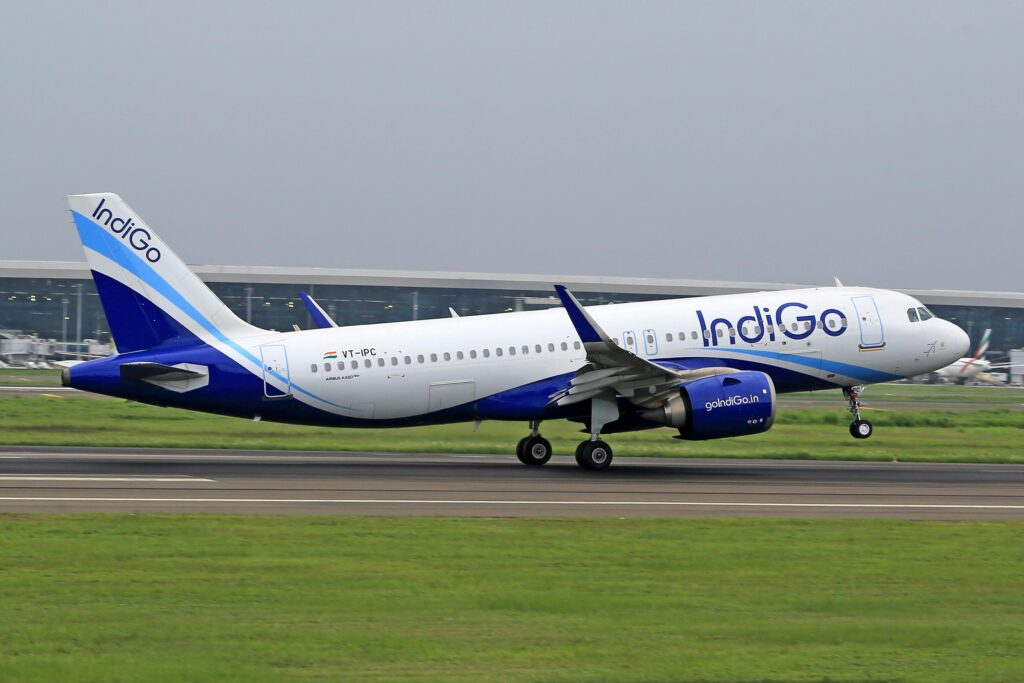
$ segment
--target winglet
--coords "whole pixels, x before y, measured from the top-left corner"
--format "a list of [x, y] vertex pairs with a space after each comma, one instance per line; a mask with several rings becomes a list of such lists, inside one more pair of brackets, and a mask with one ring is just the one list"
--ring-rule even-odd
[[609, 338], [591, 317], [571, 292], [564, 285], [553, 285], [582, 342], [586, 343], [599, 342], [608, 342]]
[[309, 314], [316, 325], [320, 328], [326, 328], [339, 327], [336, 323], [315, 301], [308, 293], [301, 291], [300, 296]]

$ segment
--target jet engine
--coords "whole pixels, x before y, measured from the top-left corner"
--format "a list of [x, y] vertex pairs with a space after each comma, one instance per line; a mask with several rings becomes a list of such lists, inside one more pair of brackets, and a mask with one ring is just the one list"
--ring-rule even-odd
[[681, 385], [678, 392], [660, 407], [643, 412], [642, 418], [679, 429], [679, 438], [690, 440], [703, 440], [739, 436], [764, 432], [773, 426], [776, 394], [771, 378], [763, 372], [741, 371], [733, 373], [702, 378]]

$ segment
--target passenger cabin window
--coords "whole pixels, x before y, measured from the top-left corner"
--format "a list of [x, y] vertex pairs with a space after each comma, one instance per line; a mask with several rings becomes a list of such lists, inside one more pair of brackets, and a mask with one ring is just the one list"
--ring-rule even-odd
[[464, 354], [462, 351], [458, 351], [456, 355], [457, 359], [459, 360], [463, 360], [464, 358]]
[[444, 352], [443, 356], [445, 361], [449, 361], [451, 360], [451, 356], [450, 352]]
[[396, 356], [391, 358], [391, 363], [393, 366], [397, 366], [399, 362], [398, 357]]
[[496, 356], [500, 357], [503, 355], [503, 351], [501, 347], [497, 347], [495, 351]]
[[367, 368], [369, 368], [373, 365], [372, 364], [370, 359], [366, 359], [364, 362], [364, 366]]
[[490, 356], [490, 350], [488, 349], [483, 349], [482, 353], [484, 358], [489, 358]]
[[472, 359], [476, 359], [477, 357], [477, 351], [475, 350], [471, 350], [469, 353], [470, 358]]
[[919, 320], [918, 314], [916, 308], [908, 308], [907, 311], [908, 318], [910, 322], [918, 322]]
[[535, 347], [535, 353], [539, 353], [538, 354], [542, 352], [542, 347], [540, 344], [536, 344]]
[[553, 343], [549, 343], [548, 346], [548, 351], [550, 352], [554, 352], [555, 350], [555, 346]]
[[925, 308], [921, 307], [917, 309], [919, 314], [920, 320], [923, 321], [930, 319], [934, 316]]
[[404, 358], [404, 362], [406, 365], [410, 365], [411, 363], [411, 357], [409, 356], [405, 356]]
[[523, 355], [528, 355], [529, 351], [529, 349], [528, 345], [524, 345], [521, 347], [521, 351]]
[[316, 365], [315, 363], [311, 365], [311, 373], [315, 373], [314, 374], [317, 372], [318, 368], [317, 363]]
[[431, 352], [430, 357], [431, 362], [437, 362], [438, 358], [437, 354], [436, 353], [432, 353]]
[[566, 351], [568, 348], [568, 347], [567, 343], [563, 341], [562, 343], [561, 341], [560, 347], [562, 351]]
[[358, 361], [353, 360], [351, 363], [351, 369], [355, 370], [356, 369], [358, 368]]
[[510, 346], [509, 349], [509, 355], [516, 355], [516, 349], [514, 346]]
[[577, 341], [573, 343], [573, 348], [576, 350], [580, 350], [581, 346], [581, 342]]
[[383, 367], [385, 364], [385, 359], [383, 358], [378, 358], [378, 366]]
[[666, 341], [668, 342], [672, 342], [674, 338], [673, 333], [669, 332], [670, 333], [666, 333]]
[[691, 334], [691, 338], [694, 340], [698, 339], [698, 334], [696, 331], [692, 331]]
[[325, 372], [330, 372], [331, 370], [331, 363], [329, 362], [325, 362], [324, 364], [324, 368]]
[[417, 362], [422, 364], [425, 360], [424, 356], [421, 354], [417, 356]]

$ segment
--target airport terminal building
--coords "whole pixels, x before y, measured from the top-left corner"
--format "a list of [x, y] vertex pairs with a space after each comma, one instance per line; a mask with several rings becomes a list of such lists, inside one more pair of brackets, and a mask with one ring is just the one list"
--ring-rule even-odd
[[[451, 308], [461, 316], [536, 309], [558, 305], [551, 284], [565, 284], [587, 305], [796, 288], [814, 285], [551, 275], [530, 275], [240, 266], [197, 266], [192, 268], [239, 317], [266, 329], [288, 330], [314, 326], [298, 295], [306, 290], [341, 326], [447, 317]], [[63, 343], [88, 339], [110, 341], [105, 317], [89, 271], [84, 262], [0, 261], [0, 331], [26, 334]], [[962, 326], [976, 345], [986, 328], [992, 328], [990, 357], [1000, 358], [1010, 349], [1024, 347], [1024, 293], [929, 290], [901, 290], [921, 300], [937, 314]]]

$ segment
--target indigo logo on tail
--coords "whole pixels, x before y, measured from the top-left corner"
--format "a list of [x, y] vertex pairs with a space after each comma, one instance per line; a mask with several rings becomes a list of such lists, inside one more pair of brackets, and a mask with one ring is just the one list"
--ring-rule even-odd
[[109, 208], [104, 208], [105, 199], [101, 200], [92, 214], [93, 219], [107, 227], [116, 235], [126, 242], [134, 249], [143, 253], [147, 261], [154, 263], [160, 260], [161, 254], [158, 248], [149, 244], [153, 236], [145, 228], [136, 226], [131, 218], [126, 218], [115, 217]]

